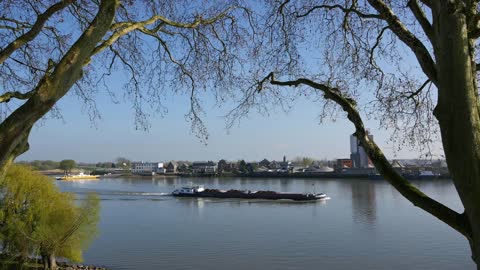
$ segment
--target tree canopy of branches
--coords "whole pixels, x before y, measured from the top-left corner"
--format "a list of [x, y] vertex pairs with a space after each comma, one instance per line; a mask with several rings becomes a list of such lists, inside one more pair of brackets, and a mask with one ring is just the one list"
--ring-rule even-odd
[[[2, 174], [15, 158], [28, 149], [28, 136], [33, 125], [50, 111], [55, 111], [55, 103], [71, 90], [84, 101], [92, 118], [99, 117], [95, 104], [95, 93], [100, 90], [106, 91], [115, 100], [120, 93], [109, 88], [108, 78], [112, 73], [123, 71], [128, 76], [124, 86], [124, 96], [133, 103], [137, 128], [145, 128], [149, 125], [144, 110], [145, 103], [162, 113], [162, 99], [169, 93], [179, 93], [189, 96], [190, 108], [187, 118], [201, 138], [207, 138], [207, 132], [201, 118], [202, 112], [198, 93], [206, 89], [228, 89], [228, 85], [238, 83], [243, 66], [242, 47], [248, 43], [253, 32], [250, 10], [232, 1], [198, 4], [187, 1], [128, 1], [110, 0], [92, 1], [80, 0], [10, 1], [0, 2], [0, 108], [1, 112], [0, 135], [0, 167]], [[224, 99], [226, 95], [218, 92], [217, 99]]]
[[[0, 81], [1, 85], [0, 106], [2, 118], [0, 125], [0, 171], [3, 175], [14, 159], [28, 149], [28, 136], [33, 125], [55, 106], [56, 102], [71, 90], [90, 106], [92, 118], [96, 116], [94, 92], [102, 88], [114, 97], [116, 92], [108, 87], [108, 75], [122, 68], [129, 76], [123, 92], [132, 101], [138, 128], [149, 126], [141, 106], [147, 103], [162, 111], [161, 100], [168, 90], [189, 95], [190, 109], [188, 116], [193, 128], [206, 137], [206, 130], [201, 120], [202, 111], [198, 93], [210, 88], [219, 102], [230, 98], [241, 103], [228, 115], [235, 120], [254, 109], [268, 113], [268, 103], [289, 108], [291, 99], [305, 95], [322, 104], [321, 117], [336, 116], [344, 113], [355, 126], [355, 134], [380, 173], [407, 199], [465, 236], [471, 245], [473, 259], [480, 268], [480, 132], [480, 111], [478, 98], [476, 50], [480, 33], [480, 20], [478, 0], [320, 0], [255, 2], [255, 13], [248, 4], [229, 1], [204, 2], [200, 5], [186, 1], [49, 0], [41, 1], [0, 1]], [[395, 131], [394, 138], [399, 147], [408, 144], [426, 147], [439, 133], [451, 176], [466, 211], [459, 213], [424, 194], [392, 169], [388, 161], [376, 143], [367, 136], [362, 114], [372, 112], [380, 119], [382, 125]], [[228, 90], [240, 85], [246, 89], [238, 96]], [[285, 91], [283, 87], [296, 87], [294, 91]]]
[[[268, 101], [281, 104], [303, 94], [322, 104], [321, 117], [344, 115], [354, 124], [356, 136], [379, 172], [407, 199], [462, 234], [470, 243], [473, 258], [480, 270], [480, 107], [478, 98], [477, 59], [476, 51], [480, 34], [479, 1], [467, 0], [410, 0], [406, 1], [384, 0], [346, 0], [292, 1], [287, 0], [271, 2], [264, 32], [271, 36], [263, 47], [271, 53], [259, 58], [258, 82], [245, 91], [243, 102], [229, 115], [234, 119], [245, 114], [252, 108], [264, 107]], [[367, 136], [362, 114], [377, 116], [382, 126], [394, 130], [393, 138], [398, 147], [408, 145], [428, 147], [434, 138], [440, 136], [450, 173], [465, 210], [460, 214], [420, 191], [394, 170], [377, 144]], [[285, 92], [285, 87], [294, 87], [294, 90]]]
[[33, 171], [30, 167], [19, 165], [13, 165], [9, 168], [4, 180], [1, 185], [2, 197], [0, 201], [0, 231], [2, 247], [2, 253], [18, 258], [27, 258], [33, 254], [41, 257], [47, 269], [54, 269], [56, 265], [56, 257], [66, 258], [75, 261], [82, 261], [82, 250], [86, 248], [96, 233], [99, 216], [99, 200], [97, 196], [92, 194], [87, 196], [80, 206], [75, 203], [73, 194], [61, 193], [50, 178]]

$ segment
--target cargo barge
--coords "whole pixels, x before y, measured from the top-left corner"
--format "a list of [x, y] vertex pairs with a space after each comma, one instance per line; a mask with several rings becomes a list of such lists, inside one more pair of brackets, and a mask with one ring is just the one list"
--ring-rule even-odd
[[206, 189], [202, 186], [188, 186], [177, 189], [172, 192], [172, 195], [176, 197], [199, 197], [222, 198], [230, 198], [253, 199], [261, 199], [274, 200], [287, 199], [297, 201], [306, 201], [323, 200], [328, 199], [327, 195], [323, 193], [290, 193], [270, 191], [260, 191], [240, 190], [236, 190], [232, 189], [227, 191], [216, 189]]

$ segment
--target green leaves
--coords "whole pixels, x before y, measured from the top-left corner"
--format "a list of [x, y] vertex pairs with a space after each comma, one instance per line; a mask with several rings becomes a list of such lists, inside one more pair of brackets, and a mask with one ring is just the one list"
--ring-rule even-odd
[[59, 165], [61, 169], [65, 171], [65, 173], [69, 173], [72, 169], [76, 167], [76, 162], [74, 160], [70, 160], [71, 159], [67, 160], [62, 160]]
[[74, 194], [61, 193], [50, 178], [33, 171], [28, 166], [13, 165], [8, 171], [6, 176], [0, 186], [1, 190], [0, 205], [0, 239], [4, 252], [14, 256], [27, 257], [31, 255], [53, 255], [76, 261], [82, 261], [82, 250], [88, 247], [96, 234], [100, 206], [98, 196], [94, 194], [88, 195], [77, 205]]

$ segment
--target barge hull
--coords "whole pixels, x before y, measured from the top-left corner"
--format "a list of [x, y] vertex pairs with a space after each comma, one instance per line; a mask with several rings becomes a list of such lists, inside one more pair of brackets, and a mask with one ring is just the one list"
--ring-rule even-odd
[[173, 196], [180, 197], [197, 197], [220, 198], [230, 198], [253, 199], [261, 199], [274, 200], [287, 199], [297, 201], [309, 201], [318, 200], [324, 198], [323, 194], [311, 194], [289, 193], [280, 193], [268, 191], [249, 192], [245, 192], [236, 190], [223, 191], [215, 190], [208, 190], [188, 194], [183, 193], [177, 194], [172, 194]]

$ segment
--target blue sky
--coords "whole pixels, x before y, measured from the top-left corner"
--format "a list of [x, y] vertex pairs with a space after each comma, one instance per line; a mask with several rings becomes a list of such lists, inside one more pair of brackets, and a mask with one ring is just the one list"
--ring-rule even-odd
[[[129, 103], [123, 100], [117, 104], [111, 102], [109, 97], [100, 94], [97, 105], [102, 117], [93, 124], [79, 99], [71, 92], [58, 103], [63, 119], [46, 119], [34, 127], [30, 137], [30, 150], [18, 159], [22, 160], [49, 159], [53, 160], [70, 159], [85, 162], [109, 161], [121, 156], [132, 160], [155, 161], [180, 160], [218, 160], [222, 158], [229, 160], [260, 160], [264, 158], [279, 160], [285, 155], [289, 158], [300, 156], [308, 156], [320, 159], [344, 158], [349, 156], [349, 136], [354, 130], [349, 121], [344, 118], [339, 118], [335, 122], [329, 121], [320, 124], [318, 117], [320, 110], [317, 105], [306, 100], [297, 100], [292, 110], [287, 113], [277, 109], [268, 116], [253, 113], [236, 125], [227, 131], [224, 116], [229, 108], [206, 107], [205, 121], [210, 135], [206, 145], [190, 132], [190, 123], [185, 120], [185, 115], [188, 111], [188, 99], [184, 96], [173, 96], [166, 98], [165, 102], [168, 112], [165, 116], [151, 115], [149, 119], [152, 127], [147, 131], [135, 130], [134, 113]], [[407, 150], [394, 154], [388, 139], [389, 131], [379, 130], [376, 121], [367, 121], [367, 126], [374, 135], [377, 142], [389, 157], [410, 158], [417, 158], [419, 153]]]
[[[212, 97], [206, 97], [204, 120], [208, 129], [209, 137], [206, 145], [190, 132], [190, 123], [184, 119], [189, 109], [189, 99], [185, 96], [165, 96], [163, 104], [169, 111], [163, 118], [150, 111], [149, 119], [151, 126], [148, 131], [135, 130], [134, 111], [130, 102], [124, 99], [120, 92], [118, 96], [119, 104], [114, 104], [106, 93], [98, 93], [96, 104], [101, 114], [101, 119], [97, 119], [94, 126], [83, 104], [73, 93], [69, 93], [57, 104], [64, 119], [47, 119], [36, 124], [30, 136], [30, 150], [17, 159], [22, 160], [49, 159], [53, 160], [72, 159], [84, 162], [111, 161], [120, 156], [139, 161], [198, 160], [218, 160], [222, 158], [229, 160], [260, 160], [264, 158], [279, 160], [285, 155], [289, 158], [300, 156], [307, 156], [319, 159], [349, 158], [349, 136], [354, 130], [353, 125], [343, 117], [334, 122], [328, 120], [320, 125], [318, 117], [321, 110], [317, 104], [301, 98], [296, 100], [292, 109], [287, 113], [280, 110], [274, 111], [268, 116], [252, 113], [231, 129], [227, 130], [224, 116], [233, 104], [220, 108], [212, 106]], [[389, 143], [389, 131], [379, 130], [377, 121], [368, 120], [366, 125], [389, 158], [419, 158], [419, 153], [410, 149], [405, 149], [397, 153], [393, 153], [394, 146]], [[118, 71], [109, 80], [112, 90], [120, 90], [122, 86], [119, 82], [125, 81], [125, 75]], [[308, 65], [313, 66], [320, 57], [311, 54], [313, 50], [306, 49]], [[403, 65], [417, 64], [408, 55]], [[438, 142], [434, 148], [440, 149]]]

